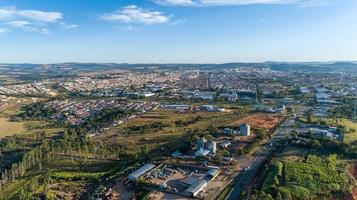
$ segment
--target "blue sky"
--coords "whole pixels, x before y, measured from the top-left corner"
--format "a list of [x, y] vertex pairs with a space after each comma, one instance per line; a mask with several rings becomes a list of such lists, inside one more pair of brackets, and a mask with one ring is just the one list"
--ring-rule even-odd
[[357, 60], [357, 0], [139, 0], [4, 0], [0, 0], [0, 63], [24, 63], [94, 62], [165, 63], [212, 63], [235, 62], [287, 61], [319, 61], [342, 60]]

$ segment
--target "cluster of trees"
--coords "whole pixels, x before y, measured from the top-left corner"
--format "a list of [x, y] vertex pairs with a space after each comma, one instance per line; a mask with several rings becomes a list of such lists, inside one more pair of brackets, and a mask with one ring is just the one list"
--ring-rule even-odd
[[17, 115], [12, 116], [11, 119], [12, 121], [27, 120], [47, 120], [56, 112], [55, 109], [52, 109], [45, 106], [46, 104], [46, 102], [37, 102], [37, 103], [26, 105], [21, 108], [21, 112]]
[[[32, 168], [37, 168], [41, 170], [42, 170], [42, 164], [46, 153], [48, 153], [48, 150], [46, 150], [47, 145], [40, 145], [25, 154], [20, 162], [17, 163], [13, 163], [10, 169], [5, 169], [5, 170], [1, 172], [0, 185], [0, 193], [2, 193], [2, 187], [8, 183], [24, 176], [28, 171], [34, 169]], [[23, 195], [27, 198], [27, 193]]]
[[[55, 162], [57, 158], [64, 156], [69, 157], [74, 161], [79, 162], [81, 168], [84, 168], [88, 158], [107, 159], [117, 159], [129, 152], [121, 150], [124, 148], [114, 144], [110, 145], [102, 145], [89, 140], [84, 129], [69, 129], [65, 131], [63, 138], [52, 139], [50, 142], [46, 140], [41, 144], [38, 145], [31, 150], [25, 153], [20, 161], [13, 163], [10, 168], [2, 170], [0, 174], [0, 193], [1, 193], [3, 186], [13, 181], [26, 175], [30, 172], [43, 171], [43, 165], [47, 162]], [[148, 148], [142, 148], [137, 153], [138, 155], [147, 157], [149, 152]], [[128, 159], [131, 155], [124, 156]], [[24, 191], [24, 196], [26, 196], [26, 191]]]
[[195, 123], [200, 122], [198, 121], [202, 120], [202, 117], [201, 116], [197, 116], [193, 118], [185, 121], [181, 120], [175, 121], [175, 125], [178, 127], [181, 127], [188, 126]]
[[124, 116], [125, 116], [130, 114], [134, 112], [130, 110], [123, 110], [120, 108], [116, 108], [112, 109], [106, 109], [101, 112], [100, 112], [88, 117], [85, 121], [81, 126], [83, 128], [87, 130], [98, 129], [99, 129], [102, 127], [109, 126], [113, 121], [118, 120]]
[[351, 158], [353, 159], [357, 158], [357, 144], [351, 143], [353, 144], [348, 144], [342, 141], [333, 140], [327, 139], [317, 139], [313, 138], [310, 134], [299, 134], [299, 136], [305, 138], [306, 140], [298, 142], [294, 140], [290, 144], [305, 148], [318, 150], [319, 152], [327, 154], [334, 153], [347, 158]]
[[344, 99], [343, 101], [343, 105], [339, 106], [336, 107], [329, 111], [329, 115], [335, 118], [346, 118], [353, 119], [357, 113], [357, 99], [355, 98], [352, 98], [348, 99]]
[[240, 155], [247, 154], [251, 153], [255, 147], [261, 143], [262, 141], [268, 137], [267, 133], [263, 130], [259, 129], [255, 129], [252, 131], [254, 131], [256, 135], [256, 139], [251, 143], [247, 146], [245, 148], [241, 149], [241, 152], [238, 152]]
[[161, 130], [169, 126], [170, 125], [162, 122], [153, 122], [153, 123], [141, 125], [133, 125], [127, 128], [126, 132], [129, 133], [137, 133], [152, 132]]

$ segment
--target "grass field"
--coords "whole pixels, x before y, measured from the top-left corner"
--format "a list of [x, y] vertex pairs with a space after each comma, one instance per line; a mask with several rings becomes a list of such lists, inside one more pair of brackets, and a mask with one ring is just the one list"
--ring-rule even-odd
[[12, 122], [7, 120], [9, 119], [0, 117], [0, 138], [6, 137], [7, 136], [11, 136], [16, 134], [19, 135], [26, 134], [30, 134], [34, 133], [38, 131], [44, 131], [48, 134], [58, 133], [58, 132], [62, 130], [63, 129], [55, 128], [48, 128], [45, 126], [49, 124], [48, 123], [43, 121], [37, 121], [17, 122]]
[[[96, 140], [103, 141], [116, 141], [117, 143], [124, 144], [129, 147], [134, 147], [136, 148], [141, 145], [149, 145], [150, 149], [155, 149], [161, 146], [177, 140], [190, 130], [201, 130], [202, 134], [211, 125], [219, 127], [227, 125], [240, 118], [243, 114], [232, 112], [215, 113], [211, 112], [183, 113], [177, 113], [176, 111], [166, 110], [160, 110], [156, 111], [150, 112], [138, 118], [131, 120], [109, 131], [105, 134], [100, 135]], [[141, 133], [137, 133], [128, 131], [129, 128], [135, 126], [142, 126], [154, 123], [161, 123], [165, 125], [162, 129], [147, 130]], [[177, 121], [181, 121], [184, 123], [197, 117], [201, 117], [198, 121], [185, 126], [177, 126], [175, 125]]]
[[22, 134], [26, 132], [24, 127], [24, 123], [22, 122], [11, 122], [9, 121], [5, 118], [0, 118], [0, 138], [13, 135], [16, 134]]
[[349, 133], [345, 134], [344, 139], [344, 141], [348, 143], [352, 142], [357, 141], [357, 123], [350, 120], [344, 119], [343, 118], [341, 122], [339, 122], [339, 123], [349, 129], [354, 129], [354, 131]]

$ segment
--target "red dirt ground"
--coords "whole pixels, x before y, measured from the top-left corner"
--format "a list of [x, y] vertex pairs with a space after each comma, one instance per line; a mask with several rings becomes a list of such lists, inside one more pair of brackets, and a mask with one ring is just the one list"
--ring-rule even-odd
[[279, 122], [280, 116], [276, 115], [269, 114], [265, 113], [257, 113], [241, 118], [234, 122], [229, 125], [233, 126], [237, 126], [241, 124], [247, 123], [248, 124], [254, 128], [257, 128], [266, 130], [270, 130], [274, 128]]

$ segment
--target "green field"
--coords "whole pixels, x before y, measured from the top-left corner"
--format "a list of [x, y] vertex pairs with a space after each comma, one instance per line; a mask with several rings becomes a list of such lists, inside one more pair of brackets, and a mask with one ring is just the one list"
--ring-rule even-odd
[[356, 141], [357, 141], [357, 123], [350, 120], [344, 119], [342, 119], [341, 122], [338, 122], [342, 125], [351, 130], [352, 129], [353, 129], [355, 130], [345, 134], [344, 139], [345, 142], [350, 143]]

